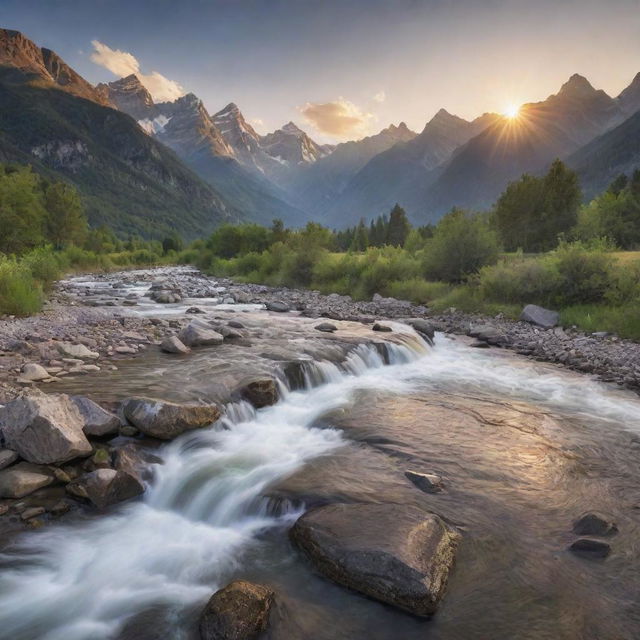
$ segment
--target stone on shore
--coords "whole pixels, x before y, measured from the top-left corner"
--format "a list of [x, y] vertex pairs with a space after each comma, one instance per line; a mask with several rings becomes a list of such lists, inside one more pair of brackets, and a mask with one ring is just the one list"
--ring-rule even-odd
[[63, 394], [57, 395], [47, 395], [40, 392], [20, 395], [0, 410], [0, 431], [4, 437], [7, 447], [17, 452], [21, 458], [29, 462], [43, 464], [59, 464], [80, 456], [88, 456], [93, 450], [83, 432], [84, 420], [78, 408], [69, 396]]
[[224, 588], [218, 591], [211, 597], [200, 616], [199, 628], [201, 640], [255, 640], [267, 629], [270, 612], [274, 599], [274, 592], [266, 587], [244, 581], [234, 581]]
[[4, 469], [14, 463], [18, 458], [17, 453], [11, 450], [7, 449], [0, 449], [0, 470]]
[[618, 532], [616, 524], [608, 519], [605, 515], [595, 512], [589, 512], [580, 516], [573, 524], [573, 532], [578, 535], [611, 536]]
[[490, 345], [500, 346], [507, 344], [508, 340], [507, 336], [499, 329], [489, 324], [481, 324], [477, 325], [472, 325], [468, 332], [469, 336], [477, 338], [478, 341], [485, 342]]
[[103, 468], [87, 473], [67, 485], [66, 490], [72, 495], [90, 500], [97, 508], [104, 508], [113, 504], [138, 496], [144, 492], [144, 486], [138, 478], [126, 471]]
[[272, 377], [264, 376], [245, 381], [239, 385], [237, 392], [241, 397], [251, 403], [254, 407], [259, 408], [272, 405], [276, 403], [278, 399], [278, 390], [276, 382]]
[[164, 339], [161, 344], [160, 347], [161, 350], [166, 353], [177, 354], [187, 354], [192, 350], [187, 346], [176, 336], [169, 336]]
[[520, 319], [524, 321], [546, 329], [555, 327], [559, 321], [559, 314], [555, 311], [546, 309], [536, 305], [530, 304], [525, 306], [521, 314]]
[[454, 561], [456, 547], [460, 536], [437, 516], [413, 507], [391, 504], [335, 504], [318, 508], [308, 512], [297, 521], [290, 533], [292, 539], [305, 553], [317, 569], [327, 577], [344, 586], [418, 616], [428, 616], [433, 614], [444, 594], [449, 573]]
[[27, 363], [22, 368], [20, 376], [20, 380], [26, 381], [37, 382], [50, 378], [51, 376], [47, 370], [39, 364], [33, 363]]
[[427, 493], [436, 493], [441, 491], [443, 486], [442, 479], [439, 475], [433, 474], [416, 472], [409, 470], [405, 472], [405, 476], [419, 489]]
[[181, 404], [141, 397], [132, 397], [123, 402], [123, 411], [126, 419], [143, 433], [153, 437], [166, 440], [174, 438], [189, 430], [201, 428], [208, 426], [218, 419], [221, 413], [218, 405]]
[[56, 479], [54, 475], [48, 468], [24, 462], [22, 462], [0, 471], [0, 498], [22, 498], [32, 493], [37, 490], [50, 484]]
[[121, 426], [121, 421], [116, 415], [107, 411], [91, 400], [87, 398], [79, 396], [73, 396], [72, 400], [78, 409], [84, 422], [83, 430], [86, 435], [94, 437], [101, 437], [116, 434]]
[[197, 322], [192, 322], [183, 329], [178, 336], [179, 340], [185, 345], [189, 347], [203, 346], [218, 345], [222, 343], [224, 339], [221, 334], [196, 323]]
[[63, 356], [70, 358], [74, 358], [83, 360], [86, 359], [95, 359], [99, 358], [99, 353], [89, 350], [85, 345], [81, 344], [76, 345], [68, 343], [62, 343], [58, 345], [58, 349]]

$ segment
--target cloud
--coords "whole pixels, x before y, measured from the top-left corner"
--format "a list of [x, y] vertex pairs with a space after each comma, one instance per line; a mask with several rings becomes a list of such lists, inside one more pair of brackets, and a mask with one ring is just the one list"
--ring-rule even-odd
[[386, 94], [384, 90], [381, 90], [373, 96], [374, 101], [378, 102], [379, 103], [383, 103], [386, 99]]
[[107, 45], [97, 40], [92, 40], [94, 50], [90, 57], [93, 62], [107, 69], [117, 76], [122, 78], [134, 73], [151, 94], [155, 101], [172, 101], [184, 95], [185, 91], [178, 83], [165, 77], [157, 71], [152, 71], [148, 74], [143, 74], [140, 70], [140, 65], [136, 57], [131, 53], [111, 48]]
[[366, 134], [371, 121], [375, 119], [374, 115], [363, 111], [353, 103], [341, 97], [337, 101], [325, 103], [313, 103], [309, 102], [299, 109], [306, 121], [321, 133], [338, 138], [353, 137]]

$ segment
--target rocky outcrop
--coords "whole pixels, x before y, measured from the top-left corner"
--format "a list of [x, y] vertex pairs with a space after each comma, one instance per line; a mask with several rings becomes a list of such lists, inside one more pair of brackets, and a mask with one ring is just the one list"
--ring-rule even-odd
[[419, 616], [429, 616], [434, 612], [444, 594], [449, 573], [453, 564], [459, 535], [437, 516], [413, 507], [390, 504], [335, 504], [314, 509], [301, 517], [290, 531], [291, 538], [321, 573], [338, 583], [371, 597]]
[[60, 464], [76, 457], [89, 455], [93, 449], [83, 433], [84, 420], [76, 405], [68, 395], [46, 395], [39, 392], [20, 395], [0, 410], [0, 430], [8, 447], [18, 453], [21, 457], [29, 462], [44, 464]]
[[221, 413], [218, 405], [181, 404], [140, 397], [134, 397], [126, 400], [122, 406], [123, 412], [126, 419], [143, 433], [150, 436], [164, 440], [173, 439], [186, 431], [205, 427], [210, 425], [220, 417]]
[[144, 492], [144, 486], [138, 478], [126, 471], [104, 468], [89, 472], [67, 485], [66, 489], [71, 495], [87, 499], [100, 509], [137, 496]]
[[244, 581], [235, 581], [215, 593], [209, 600], [200, 617], [199, 627], [201, 640], [255, 640], [267, 629], [270, 612], [274, 599], [274, 592], [266, 587]]
[[531, 324], [547, 329], [555, 327], [559, 322], [559, 316], [558, 312], [546, 309], [536, 305], [530, 304], [525, 306], [521, 314], [520, 319]]
[[236, 390], [236, 394], [251, 403], [254, 407], [259, 408], [272, 405], [276, 403], [278, 399], [278, 388], [275, 380], [270, 377], [264, 376], [243, 381]]
[[206, 346], [217, 345], [222, 343], [224, 339], [222, 335], [219, 333], [203, 326], [195, 322], [192, 322], [183, 329], [179, 334], [179, 338], [183, 344], [189, 347]]
[[100, 437], [116, 434], [121, 426], [120, 419], [115, 415], [107, 411], [91, 400], [87, 398], [79, 396], [73, 396], [72, 401], [76, 406], [84, 422], [83, 431], [87, 436]]
[[22, 462], [0, 471], [0, 498], [21, 498], [26, 496], [41, 488], [53, 483], [55, 479], [54, 475], [48, 468], [24, 462]]

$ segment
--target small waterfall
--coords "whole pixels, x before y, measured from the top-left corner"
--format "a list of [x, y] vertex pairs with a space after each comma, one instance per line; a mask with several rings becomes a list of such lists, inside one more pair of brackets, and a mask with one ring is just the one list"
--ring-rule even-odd
[[186, 433], [160, 450], [163, 462], [153, 467], [153, 480], [142, 501], [125, 505], [112, 515], [77, 524], [49, 528], [20, 538], [18, 546], [0, 558], [0, 638], [19, 640], [96, 640], [114, 638], [128, 617], [155, 605], [190, 606], [203, 601], [230, 578], [247, 549], [260, 544], [259, 532], [289, 523], [302, 512], [304, 504], [281, 498], [265, 498], [270, 487], [299, 470], [309, 459], [327, 454], [345, 443], [339, 430], [313, 426], [322, 415], [348, 404], [357, 388], [404, 392], [411, 387], [402, 377], [408, 361], [417, 361], [425, 354], [417, 342], [404, 345], [389, 344], [384, 358], [374, 344], [353, 347], [343, 363], [304, 362], [304, 389], [292, 389], [285, 378], [279, 382], [282, 398], [276, 405], [257, 411], [244, 401], [228, 405], [225, 415], [212, 428]]

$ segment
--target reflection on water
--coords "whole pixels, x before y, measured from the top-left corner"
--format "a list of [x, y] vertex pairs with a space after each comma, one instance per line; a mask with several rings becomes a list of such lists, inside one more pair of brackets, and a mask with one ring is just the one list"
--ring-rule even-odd
[[[637, 474], [640, 449], [640, 403], [636, 397], [546, 365], [539, 365], [502, 352], [477, 350], [440, 337], [434, 350], [415, 354], [400, 346], [390, 350], [394, 364], [385, 367], [376, 349], [362, 348], [342, 370], [327, 362], [316, 367], [307, 379], [317, 387], [288, 394], [279, 405], [255, 413], [245, 405], [236, 405], [229, 420], [211, 429], [187, 435], [163, 447], [154, 482], [143, 502], [128, 505], [111, 516], [75, 526], [54, 528], [23, 538], [0, 576], [0, 637], [24, 639], [156, 638], [159, 624], [168, 638], [192, 637], [194, 613], [214, 589], [239, 576], [271, 583], [279, 593], [271, 631], [273, 639], [505, 639], [632, 639], [640, 636], [640, 615], [636, 596], [640, 591], [640, 487]], [[464, 536], [447, 595], [438, 614], [430, 621], [418, 620], [347, 591], [316, 576], [289, 546], [285, 531], [304, 503], [308, 506], [339, 500], [409, 503], [436, 512], [460, 528]], [[161, 356], [150, 353], [103, 380], [102, 395], [115, 397], [175, 384], [180, 379], [185, 390], [205, 388], [211, 373], [204, 353], [167, 369]], [[613, 554], [604, 561], [588, 561], [568, 554], [572, 520], [586, 510], [601, 510], [616, 519], [621, 532], [610, 540]], [[445, 490], [432, 496], [421, 492], [403, 477], [406, 469], [438, 473], [444, 478]]]

